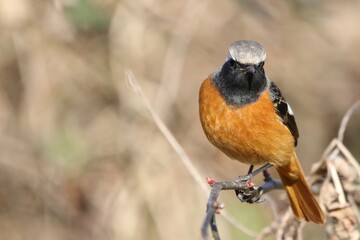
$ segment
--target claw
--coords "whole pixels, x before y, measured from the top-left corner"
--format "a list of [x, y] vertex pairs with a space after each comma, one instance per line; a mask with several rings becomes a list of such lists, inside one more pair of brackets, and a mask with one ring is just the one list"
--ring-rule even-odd
[[236, 195], [240, 201], [250, 203], [259, 203], [265, 201], [265, 197], [261, 194], [263, 194], [263, 190], [261, 187], [257, 187], [253, 186], [247, 189], [241, 190], [236, 190]]

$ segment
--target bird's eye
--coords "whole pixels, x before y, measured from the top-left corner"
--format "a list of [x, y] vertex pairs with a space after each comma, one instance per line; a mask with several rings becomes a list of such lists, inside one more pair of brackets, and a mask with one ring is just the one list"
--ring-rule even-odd
[[250, 65], [246, 64], [239, 63], [240, 70], [241, 69], [248, 69], [246, 68]]
[[229, 63], [232, 68], [235, 67], [236, 63], [236, 61], [234, 59], [230, 58], [228, 62], [229, 62]]
[[264, 61], [263, 61], [259, 63], [257, 67], [260, 68], [264, 66]]

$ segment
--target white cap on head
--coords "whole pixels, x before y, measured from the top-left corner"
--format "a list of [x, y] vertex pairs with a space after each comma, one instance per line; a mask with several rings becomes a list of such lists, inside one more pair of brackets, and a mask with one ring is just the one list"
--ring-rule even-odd
[[238, 41], [234, 42], [229, 48], [229, 51], [227, 59], [232, 59], [240, 63], [245, 64], [251, 64], [256, 65], [264, 61], [266, 57], [266, 53], [262, 46], [258, 43], [256, 41], [246, 40], [240, 40], [242, 41]]

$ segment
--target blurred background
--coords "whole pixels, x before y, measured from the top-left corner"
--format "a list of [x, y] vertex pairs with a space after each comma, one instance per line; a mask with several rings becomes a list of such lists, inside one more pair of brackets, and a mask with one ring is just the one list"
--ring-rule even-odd
[[[237, 39], [253, 39], [262, 44], [267, 51], [266, 73], [275, 81], [294, 110], [300, 132], [298, 151], [305, 172], [309, 173], [311, 164], [319, 160], [324, 149], [336, 135], [339, 124], [348, 107], [360, 97], [360, 1], [323, 1], [198, 0], [178, 1], [150, 0], [0, 0], [0, 240], [25, 239], [124, 239], [200, 239], [200, 228], [204, 216], [207, 197], [154, 123], [140, 98], [127, 86], [124, 72], [128, 69], [132, 71], [155, 110], [186, 151], [203, 178], [210, 176], [218, 180], [232, 180], [247, 170], [246, 166], [230, 160], [209, 143], [202, 132], [198, 116], [198, 92], [200, 84], [211, 73], [221, 66], [227, 54], [227, 47]], [[233, 192], [222, 192], [221, 198], [230, 214], [241, 224], [257, 233], [275, 219], [268, 203], [255, 205], [240, 203]], [[344, 143], [359, 160], [360, 154], [360, 114], [356, 113], [350, 121]], [[254, 239], [236, 229], [219, 216], [218, 222], [222, 239]], [[308, 239], [320, 239], [323, 229], [309, 224], [304, 231]], [[285, 196], [280, 190], [271, 194], [279, 205], [286, 203]]]

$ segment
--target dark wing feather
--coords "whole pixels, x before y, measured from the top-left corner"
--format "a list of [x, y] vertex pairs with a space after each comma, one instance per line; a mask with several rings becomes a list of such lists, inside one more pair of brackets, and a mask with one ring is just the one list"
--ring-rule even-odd
[[299, 136], [298, 130], [294, 116], [292, 111], [291, 108], [282, 95], [280, 89], [276, 86], [274, 82], [270, 82], [270, 97], [275, 107], [277, 113], [281, 120], [283, 124], [287, 126], [294, 138], [295, 147], [296, 147]]

